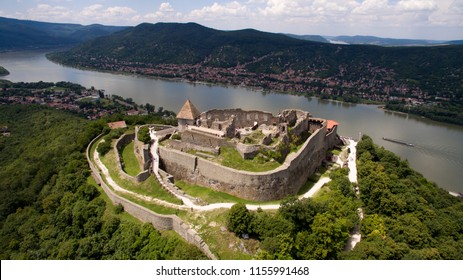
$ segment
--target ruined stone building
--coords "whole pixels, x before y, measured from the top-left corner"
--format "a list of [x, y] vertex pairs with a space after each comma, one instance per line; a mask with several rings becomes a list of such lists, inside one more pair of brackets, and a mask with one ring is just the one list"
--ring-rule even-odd
[[[295, 195], [313, 173], [319, 168], [326, 157], [327, 152], [340, 142], [337, 132], [338, 122], [312, 117], [309, 112], [293, 109], [284, 110], [275, 117], [272, 113], [254, 110], [250, 111], [239, 109], [215, 109], [200, 113], [190, 100], [187, 100], [177, 115], [178, 123], [178, 136], [167, 140], [164, 145], [159, 146], [161, 168], [178, 180], [184, 180], [192, 184], [201, 185], [246, 199], [260, 201], [277, 200], [289, 195]], [[275, 160], [281, 161], [281, 165], [273, 170], [262, 172], [251, 172], [229, 168], [209, 159], [220, 154], [220, 149], [225, 146], [235, 148], [244, 159], [251, 159], [256, 156], [269, 155], [279, 155]], [[295, 141], [298, 145], [298, 150], [291, 152], [289, 148]], [[194, 154], [188, 152], [193, 150], [198, 152]]]

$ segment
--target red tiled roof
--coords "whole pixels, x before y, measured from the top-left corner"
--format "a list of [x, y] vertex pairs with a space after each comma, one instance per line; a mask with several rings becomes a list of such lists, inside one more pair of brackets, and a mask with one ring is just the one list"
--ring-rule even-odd
[[123, 128], [127, 127], [125, 121], [117, 121], [119, 122], [114, 122], [108, 123], [108, 125], [110, 128], [111, 129]]
[[333, 120], [328, 120], [327, 123], [328, 121], [327, 125], [327, 129], [329, 129], [329, 130], [333, 128], [334, 126], [338, 126], [339, 124], [339, 123]]

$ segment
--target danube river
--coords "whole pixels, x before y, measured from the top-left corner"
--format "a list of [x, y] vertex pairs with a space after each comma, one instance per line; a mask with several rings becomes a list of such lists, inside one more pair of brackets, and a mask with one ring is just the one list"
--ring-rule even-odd
[[[216, 108], [236, 108], [266, 110], [277, 114], [281, 109], [292, 108], [303, 109], [318, 117], [335, 120], [340, 123], [338, 131], [341, 135], [358, 138], [360, 134], [368, 134], [378, 144], [408, 160], [411, 166], [430, 180], [435, 182], [441, 187], [450, 191], [463, 192], [463, 181], [461, 180], [463, 168], [463, 127], [439, 123], [422, 118], [384, 111], [372, 105], [355, 105], [290, 95], [262, 92], [240, 87], [228, 87], [161, 80], [131, 75], [123, 75], [80, 70], [55, 64], [45, 59], [45, 51], [24, 51], [26, 52], [0, 53], [0, 65], [6, 68], [11, 74], [2, 78], [16, 82], [21, 81], [30, 82], [45, 81], [49, 82], [68, 81], [81, 84], [87, 88], [93, 86], [98, 89], [104, 89], [107, 94], [116, 94], [133, 100], [141, 104], [150, 103], [169, 110], [178, 111], [188, 97], [201, 111]], [[398, 139], [415, 144], [411, 147], [382, 140], [382, 137]]]

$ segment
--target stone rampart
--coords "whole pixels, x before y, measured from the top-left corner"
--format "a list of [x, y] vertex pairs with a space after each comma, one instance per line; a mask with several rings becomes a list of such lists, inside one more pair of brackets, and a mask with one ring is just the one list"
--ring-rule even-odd
[[120, 174], [124, 179], [129, 180], [135, 183], [143, 182], [144, 181], [148, 179], [150, 175], [149, 166], [149, 160], [148, 163], [148, 168], [145, 169], [135, 176], [130, 175], [125, 172], [123, 166], [123, 162], [121, 158], [121, 153], [123, 148], [135, 139], [135, 134], [123, 134], [117, 141], [116, 139], [116, 143], [114, 147], [114, 151], [116, 155], [116, 161], [118, 162], [117, 167], [118, 170]]
[[288, 155], [283, 165], [274, 170], [266, 172], [250, 172], [238, 170], [226, 167], [211, 161], [164, 147], [159, 147], [159, 151], [162, 167], [177, 179], [181, 179], [194, 184], [204, 185], [216, 190], [225, 192], [243, 198], [252, 200], [263, 201], [275, 200], [283, 198], [288, 195], [294, 195], [307, 180], [310, 175], [314, 173], [321, 164], [325, 157], [326, 152], [329, 148], [326, 141], [326, 121], [323, 126], [313, 133], [306, 141], [297, 153], [292, 153]]
[[200, 117], [202, 121], [201, 126], [210, 127], [214, 121], [222, 122], [226, 121], [230, 119], [234, 116], [234, 122], [237, 127], [252, 127], [254, 124], [254, 122], [258, 122], [259, 124], [274, 125], [278, 124], [278, 117], [273, 117], [272, 113], [254, 110], [250, 111], [245, 111], [241, 109], [215, 109], [205, 112], [201, 113]]
[[184, 141], [174, 140], [170, 139], [172, 140], [169, 140], [168, 145], [169, 147], [180, 151], [196, 150], [198, 151], [210, 153], [215, 155], [219, 155], [220, 149], [219, 147], [205, 147], [203, 146], [190, 143]]
[[92, 175], [97, 183], [100, 185], [106, 194], [114, 204], [119, 204], [123, 206], [125, 211], [141, 221], [151, 223], [157, 230], [174, 230], [189, 243], [199, 248], [209, 258], [215, 260], [216, 258], [214, 254], [210, 250], [208, 246], [197, 233], [197, 232], [192, 229], [177, 216], [173, 215], [164, 215], [158, 214], [144, 207], [130, 201], [116, 194], [103, 180], [97, 167], [94, 165], [90, 155], [90, 148], [104, 135], [98, 135], [88, 146], [86, 152], [87, 161], [92, 171]]
[[334, 126], [331, 131], [328, 132], [326, 136], [326, 143], [327, 147], [333, 147], [341, 143], [342, 142], [337, 133], [337, 126]]
[[135, 129], [134, 146], [134, 150], [135, 156], [136, 156], [142, 170], [145, 170], [149, 168], [151, 159], [149, 148], [149, 144], [146, 144], [138, 139], [138, 135], [139, 129], [144, 126], [136, 126]]
[[205, 147], [213, 147], [211, 148], [220, 147], [226, 145], [227, 145], [227, 143], [226, 139], [208, 134], [199, 132], [200, 131], [184, 130], [181, 136], [182, 137], [182, 141]]

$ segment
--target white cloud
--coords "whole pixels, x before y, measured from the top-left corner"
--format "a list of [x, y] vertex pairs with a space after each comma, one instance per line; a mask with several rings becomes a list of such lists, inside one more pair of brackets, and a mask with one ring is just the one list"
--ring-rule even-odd
[[113, 7], [110, 7], [105, 10], [104, 11], [103, 15], [104, 17], [113, 18], [120, 18], [132, 15], [137, 13], [136, 11], [131, 8], [127, 7], [124, 7], [117, 6]]
[[162, 3], [161, 4], [159, 10], [159, 11], [164, 12], [173, 12], [174, 10], [171, 5], [170, 3], [166, 2]]
[[437, 4], [432, 0], [402, 0], [398, 2], [397, 6], [396, 6], [399, 11], [431, 11], [436, 10], [437, 6]]
[[437, 26], [455, 26], [460, 28], [460, 38], [463, 38], [463, 0], [441, 0], [438, 4], [438, 9], [431, 14], [429, 18], [431, 24]]
[[375, 15], [380, 14], [389, 13], [391, 9], [391, 6], [389, 6], [388, 0], [364, 0], [360, 5], [353, 9], [352, 13], [355, 14]]
[[224, 4], [220, 4], [216, 2], [212, 5], [203, 7], [200, 9], [196, 9], [191, 11], [188, 16], [190, 18], [195, 18], [201, 20], [221, 19], [225, 19], [231, 17], [245, 17], [249, 15], [249, 12], [247, 6], [235, 1]]
[[152, 13], [148, 13], [144, 15], [140, 16], [138, 16], [133, 20], [153, 21], [151, 22], [164, 21], [170, 21], [168, 22], [177, 21], [181, 21], [182, 15], [181, 13], [175, 11], [171, 4], [167, 2], [162, 2], [164, 3], [161, 3], [158, 10]]
[[130, 7], [125, 7], [117, 6], [105, 8], [102, 4], [95, 4], [83, 8], [80, 12], [77, 12], [75, 16], [79, 18], [82, 22], [89, 23], [96, 23], [94, 22], [109, 24], [115, 24], [119, 23], [130, 24], [132, 23], [130, 18], [138, 13]]
[[103, 8], [104, 7], [100, 4], [93, 4], [95, 5], [88, 6], [83, 9], [80, 14], [85, 17], [92, 19], [98, 16]]
[[30, 18], [35, 20], [50, 21], [61, 21], [65, 20], [66, 21], [70, 18], [72, 18], [72, 11], [67, 8], [60, 6], [51, 6], [47, 4], [40, 4], [33, 8], [27, 10], [27, 14]]
[[463, 0], [456, 0], [452, 2], [449, 7], [449, 10], [452, 12], [463, 14]]

